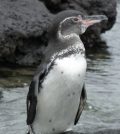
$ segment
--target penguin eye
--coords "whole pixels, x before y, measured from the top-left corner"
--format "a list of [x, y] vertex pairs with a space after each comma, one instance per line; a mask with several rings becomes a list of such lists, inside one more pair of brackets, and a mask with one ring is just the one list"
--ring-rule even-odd
[[77, 18], [73, 18], [73, 20], [72, 18], [73, 22], [77, 23], [78, 21], [79, 23], [79, 19]]

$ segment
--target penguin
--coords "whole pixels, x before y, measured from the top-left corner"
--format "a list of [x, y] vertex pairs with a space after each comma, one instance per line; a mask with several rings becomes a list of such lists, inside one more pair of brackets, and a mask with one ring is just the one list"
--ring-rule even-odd
[[28, 134], [58, 134], [63, 133], [78, 123], [81, 114], [85, 106], [86, 100], [85, 79], [87, 64], [85, 54], [85, 48], [79, 36], [85, 32], [88, 27], [92, 25], [100, 22], [103, 20], [107, 20], [107, 17], [103, 15], [99, 15], [85, 16], [80, 12], [75, 10], [67, 10], [59, 13], [56, 16], [53, 20], [51, 27], [50, 25], [48, 40], [48, 46], [45, 51], [45, 55], [46, 55], [43, 59], [30, 84], [28, 93], [26, 101], [27, 103], [27, 124], [29, 128]]

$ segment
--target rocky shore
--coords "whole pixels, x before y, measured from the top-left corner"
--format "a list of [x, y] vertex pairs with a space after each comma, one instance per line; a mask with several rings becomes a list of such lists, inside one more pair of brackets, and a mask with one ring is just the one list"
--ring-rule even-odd
[[61, 0], [9, 0], [0, 0], [0, 63], [1, 65], [5, 64], [9, 65], [30, 66], [36, 65], [39, 64], [43, 56], [43, 52], [45, 49], [47, 45], [47, 34], [48, 30], [47, 29], [53, 18], [56, 14], [57, 13], [63, 10], [72, 9], [74, 9], [79, 10], [85, 14], [89, 15], [94, 14], [103, 14], [107, 16], [108, 17], [108, 21], [103, 22], [94, 26], [87, 30], [85, 34], [81, 37], [87, 49], [88, 48], [95, 48], [106, 47], [106, 46], [105, 42], [101, 39], [100, 34], [110, 29], [111, 29], [115, 22], [116, 18], [116, 0]]

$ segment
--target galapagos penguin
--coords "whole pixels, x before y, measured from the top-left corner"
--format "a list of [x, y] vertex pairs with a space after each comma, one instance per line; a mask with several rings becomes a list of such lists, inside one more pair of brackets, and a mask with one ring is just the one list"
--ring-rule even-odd
[[29, 89], [27, 97], [27, 125], [29, 126], [29, 130], [28, 134], [57, 134], [65, 132], [69, 128], [77, 124], [83, 109], [86, 101], [85, 78], [87, 63], [86, 64], [85, 50], [84, 46], [79, 36], [84, 33], [89, 26], [107, 19], [106, 16], [102, 15], [85, 16], [81, 14], [81, 12], [73, 10], [66, 10], [68, 11], [63, 11], [57, 14], [53, 22], [49, 31], [49, 37], [48, 46], [45, 52], [46, 56], [42, 61], [39, 69], [32, 79]]

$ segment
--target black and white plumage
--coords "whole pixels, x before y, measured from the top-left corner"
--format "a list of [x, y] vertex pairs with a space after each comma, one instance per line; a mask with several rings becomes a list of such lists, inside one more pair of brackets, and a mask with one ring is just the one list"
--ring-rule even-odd
[[29, 134], [54, 134], [61, 133], [65, 131], [77, 123], [79, 119], [85, 104], [86, 98], [85, 83], [84, 79], [85, 77], [87, 64], [86, 63], [85, 53], [85, 49], [83, 44], [79, 37], [80, 34], [84, 33], [88, 26], [92, 25], [92, 24], [100, 22], [102, 20], [106, 19], [106, 17], [101, 15], [99, 16], [83, 16], [79, 11], [70, 10], [64, 11], [58, 14], [56, 18], [54, 19], [53, 23], [49, 32], [49, 38], [48, 47], [45, 52], [46, 56], [43, 60], [41, 64], [39, 69], [35, 75], [30, 85], [29, 90], [27, 97], [27, 126], [28, 124], [30, 129]]

